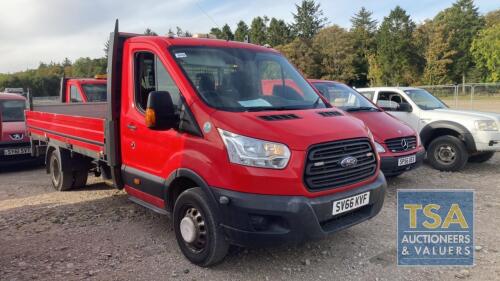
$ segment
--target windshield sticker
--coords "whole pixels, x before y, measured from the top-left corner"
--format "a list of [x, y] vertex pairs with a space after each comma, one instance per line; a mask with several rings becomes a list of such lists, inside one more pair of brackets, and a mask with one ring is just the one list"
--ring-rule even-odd
[[175, 53], [175, 57], [178, 58], [185, 58], [188, 56], [183, 52], [181, 53]]
[[270, 103], [263, 99], [259, 98], [260, 99], [248, 100], [244, 101], [240, 101], [238, 102], [241, 106], [246, 107], [270, 107], [272, 106]]

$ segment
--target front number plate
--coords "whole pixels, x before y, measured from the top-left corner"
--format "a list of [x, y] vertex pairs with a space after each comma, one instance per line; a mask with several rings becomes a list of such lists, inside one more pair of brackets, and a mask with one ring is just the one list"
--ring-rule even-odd
[[369, 203], [369, 200], [370, 192], [366, 192], [361, 194], [360, 194], [340, 200], [336, 201], [333, 202], [333, 210], [332, 215], [336, 215], [352, 210], [356, 209]]
[[24, 147], [24, 148], [6, 149], [4, 150], [4, 154], [5, 156], [10, 155], [31, 154], [31, 148], [29, 147]]
[[416, 161], [416, 156], [414, 155], [409, 155], [411, 156], [402, 157], [398, 159], [398, 166], [403, 166], [415, 163]]

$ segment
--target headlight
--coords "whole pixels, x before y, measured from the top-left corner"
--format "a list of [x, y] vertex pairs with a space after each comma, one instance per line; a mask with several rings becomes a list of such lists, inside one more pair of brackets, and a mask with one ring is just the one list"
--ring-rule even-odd
[[229, 159], [232, 163], [263, 168], [282, 169], [286, 166], [290, 158], [291, 153], [287, 146], [283, 144], [256, 139], [239, 135], [220, 129], [218, 129], [220, 135], [227, 149]]
[[378, 153], [382, 153], [386, 152], [385, 148], [380, 144], [378, 142], [374, 142], [376, 149], [376, 150]]
[[492, 120], [477, 120], [479, 121], [475, 121], [475, 123], [477, 130], [482, 131], [498, 131], [498, 126], [496, 121]]

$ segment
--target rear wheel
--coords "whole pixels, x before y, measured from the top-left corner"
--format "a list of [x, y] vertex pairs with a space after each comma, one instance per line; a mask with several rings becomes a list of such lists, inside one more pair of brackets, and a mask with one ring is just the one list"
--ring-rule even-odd
[[70, 162], [64, 164], [66, 165], [70, 164], [73, 166], [78, 167], [78, 170], [74, 170], [73, 167], [63, 170], [62, 167], [63, 163], [60, 151], [54, 150], [51, 154], [49, 160], [49, 171], [51, 178], [52, 183], [55, 189], [59, 191], [66, 191], [76, 187], [81, 187], [85, 186], [87, 181], [88, 175], [88, 163], [82, 159], [81, 162], [72, 163]]
[[495, 152], [483, 152], [469, 157], [469, 162], [474, 163], [481, 163], [485, 162], [489, 160], [494, 156]]
[[68, 190], [72, 188], [73, 180], [72, 171], [63, 171], [62, 168], [61, 158], [58, 151], [53, 151], [50, 156], [49, 161], [49, 171], [51, 178], [52, 183], [55, 189], [59, 191], [64, 191]]
[[448, 135], [446, 136], [442, 136], [435, 139], [431, 142], [428, 148], [428, 160], [431, 166], [436, 169], [443, 171], [458, 171], [462, 169], [466, 165], [469, 156], [466, 148], [464, 143], [458, 138], [453, 136]]
[[182, 252], [188, 260], [197, 265], [207, 267], [221, 262], [228, 253], [229, 245], [221, 228], [219, 227], [220, 219], [214, 211], [210, 207], [207, 199], [203, 191], [199, 188], [192, 188], [181, 193], [175, 203], [173, 215], [174, 219], [174, 230], [177, 242]]

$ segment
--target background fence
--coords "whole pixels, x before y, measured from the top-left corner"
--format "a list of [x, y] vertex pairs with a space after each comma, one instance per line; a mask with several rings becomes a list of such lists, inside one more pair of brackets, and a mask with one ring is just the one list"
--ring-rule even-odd
[[466, 83], [468, 84], [448, 85], [434, 85], [416, 86], [425, 89], [442, 100], [448, 105], [453, 108], [462, 109], [496, 112], [500, 113], [500, 83]]

